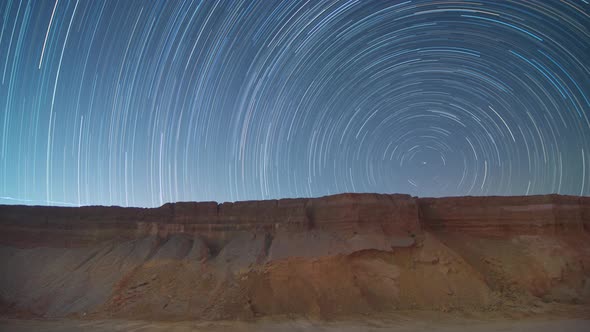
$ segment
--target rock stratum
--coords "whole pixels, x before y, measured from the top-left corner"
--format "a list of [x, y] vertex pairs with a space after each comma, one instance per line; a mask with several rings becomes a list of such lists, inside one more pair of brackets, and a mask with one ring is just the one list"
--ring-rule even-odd
[[262, 316], [293, 315], [330, 319], [345, 315], [418, 309], [475, 311], [532, 310], [552, 304], [590, 305], [590, 197], [559, 196], [417, 198], [406, 195], [364, 194], [342, 194], [318, 198], [236, 202], [232, 203], [200, 202], [171, 203], [153, 209], [90, 206], [77, 208], [25, 206], [0, 206], [0, 313], [21, 316], [181, 320], [248, 319]]

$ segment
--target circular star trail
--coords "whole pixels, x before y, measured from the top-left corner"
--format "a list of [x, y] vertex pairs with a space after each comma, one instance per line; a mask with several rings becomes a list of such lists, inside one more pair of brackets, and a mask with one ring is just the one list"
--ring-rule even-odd
[[7, 0], [0, 2], [0, 203], [155, 206], [171, 201], [202, 200], [232, 201], [236, 200], [318, 196], [343, 192], [396, 192], [422, 196], [471, 195], [590, 194], [590, 5], [587, 0], [539, 1], [292, 1], [66, 1]]

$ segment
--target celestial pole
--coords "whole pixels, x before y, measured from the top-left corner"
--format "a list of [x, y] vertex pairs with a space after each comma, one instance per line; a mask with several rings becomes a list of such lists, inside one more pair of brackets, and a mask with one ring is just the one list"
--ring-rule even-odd
[[590, 195], [590, 7], [588, 0], [376, 1], [278, 1], [256, 0], [217, 1], [95, 0], [7, 0], [0, 2], [0, 141], [0, 204], [157, 206], [172, 201], [227, 201], [292, 197], [312, 197], [345, 192], [405, 193], [421, 196], [567, 194]]

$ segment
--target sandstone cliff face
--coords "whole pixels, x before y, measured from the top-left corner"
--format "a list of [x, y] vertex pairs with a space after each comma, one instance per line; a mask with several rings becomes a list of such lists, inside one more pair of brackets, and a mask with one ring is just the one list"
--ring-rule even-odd
[[191, 319], [250, 318], [262, 315], [293, 314], [321, 317], [401, 309], [488, 310], [500, 307], [536, 307], [540, 302], [590, 303], [590, 198], [565, 196], [420, 198], [405, 195], [342, 194], [312, 199], [289, 199], [227, 203], [187, 202], [167, 204], [153, 209], [106, 207], [60, 208], [52, 207], [0, 206], [0, 264], [4, 267], [0, 279], [0, 311], [19, 311], [50, 317], [71, 315], [110, 316], [125, 318]]
[[424, 198], [418, 200], [421, 217], [421, 223], [432, 229], [447, 229], [455, 231], [467, 231], [500, 233], [521, 232], [528, 233], [570, 231], [588, 231], [590, 227], [590, 197], [584, 197], [553, 195], [543, 196], [505, 197], [500, 196], [492, 197], [466, 197]]
[[311, 230], [365, 233], [372, 232], [407, 237], [420, 229], [416, 199], [407, 195], [341, 194], [311, 199], [288, 199], [261, 201], [248, 201], [218, 204], [214, 202], [191, 202], [169, 203], [153, 209], [110, 207], [83, 207], [79, 208], [57, 207], [0, 206], [0, 243], [26, 247], [35, 246], [50, 246], [63, 247], [80, 246], [115, 239], [131, 239], [149, 235], [164, 237], [174, 234], [202, 235], [212, 241], [228, 239], [233, 232], [248, 231], [273, 231], [298, 232]]
[[256, 230], [274, 232], [281, 230], [292, 232], [322, 230], [350, 233], [374, 232], [390, 236], [407, 237], [418, 233], [423, 228], [435, 230], [500, 233], [528, 233], [570, 231], [588, 231], [590, 227], [590, 197], [583, 197], [552, 195], [515, 197], [471, 197], [417, 198], [405, 195], [361, 194], [342, 194], [317, 198], [234, 202], [236, 203], [192, 202], [168, 203], [158, 208], [151, 209], [91, 206], [78, 208], [58, 207], [0, 205], [0, 243], [20, 246], [52, 246], [61, 247], [80, 246], [115, 239], [130, 239], [148, 235], [168, 236], [174, 234], [197, 234], [212, 238], [225, 237], [231, 232]]

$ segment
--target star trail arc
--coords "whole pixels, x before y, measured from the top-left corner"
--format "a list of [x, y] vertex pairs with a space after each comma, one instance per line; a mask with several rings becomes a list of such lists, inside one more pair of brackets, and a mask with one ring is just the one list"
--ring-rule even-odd
[[309, 197], [345, 192], [399, 192], [422, 196], [472, 195], [590, 194], [590, 67], [590, 4], [586, 1], [358, 1], [159, 1], [7, 0], [0, 3], [0, 111], [0, 203], [17, 204], [157, 206], [169, 201], [206, 200], [228, 201], [288, 197]]

